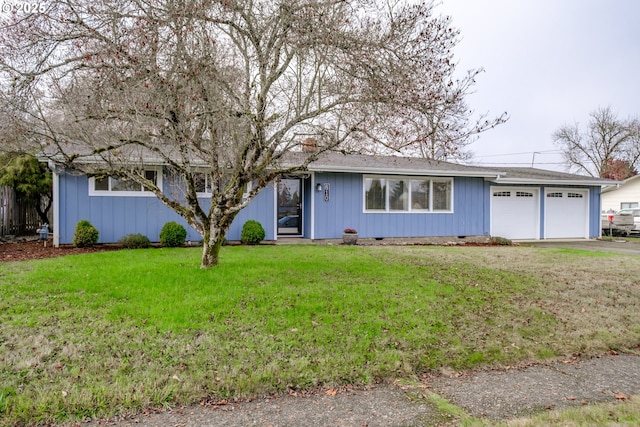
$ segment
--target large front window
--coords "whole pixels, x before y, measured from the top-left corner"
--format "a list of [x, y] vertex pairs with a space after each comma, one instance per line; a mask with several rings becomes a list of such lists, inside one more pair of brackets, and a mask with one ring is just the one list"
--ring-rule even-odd
[[387, 178], [368, 176], [364, 176], [364, 198], [365, 212], [453, 212], [453, 178], [401, 177]]

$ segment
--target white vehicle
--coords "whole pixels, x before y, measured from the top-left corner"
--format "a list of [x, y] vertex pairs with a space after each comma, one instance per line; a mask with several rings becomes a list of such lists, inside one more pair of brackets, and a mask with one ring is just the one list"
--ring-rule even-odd
[[640, 233], [640, 208], [632, 208], [628, 209], [624, 209], [619, 211], [618, 214], [621, 215], [633, 215], [634, 219], [635, 228], [630, 232], [633, 233]]
[[636, 227], [634, 220], [634, 216], [630, 213], [622, 213], [620, 212], [616, 214], [601, 214], [601, 226], [603, 235], [612, 235], [626, 236], [632, 232]]

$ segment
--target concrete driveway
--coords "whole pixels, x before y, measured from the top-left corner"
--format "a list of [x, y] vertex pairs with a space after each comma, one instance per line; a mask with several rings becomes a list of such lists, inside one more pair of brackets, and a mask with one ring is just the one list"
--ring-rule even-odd
[[534, 246], [532, 247], [564, 248], [588, 250], [595, 251], [610, 252], [629, 255], [640, 255], [640, 239], [634, 238], [629, 241], [619, 240], [610, 241], [600, 240], [594, 240], [538, 241], [531, 241], [521, 242], [521, 245]]

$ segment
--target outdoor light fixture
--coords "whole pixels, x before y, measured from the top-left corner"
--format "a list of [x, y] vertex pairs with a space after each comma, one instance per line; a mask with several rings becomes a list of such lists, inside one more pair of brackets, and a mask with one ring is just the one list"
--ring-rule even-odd
[[323, 188], [321, 183], [318, 183], [316, 187], [317, 191], [320, 192], [321, 192]]

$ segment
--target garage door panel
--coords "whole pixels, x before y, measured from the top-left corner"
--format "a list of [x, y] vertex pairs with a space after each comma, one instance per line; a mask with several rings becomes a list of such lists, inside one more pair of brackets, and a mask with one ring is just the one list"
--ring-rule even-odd
[[538, 189], [528, 189], [505, 187], [493, 187], [491, 190], [491, 234], [494, 236], [499, 236], [511, 239], [535, 239], [539, 238], [539, 223], [538, 219], [539, 205]]
[[582, 190], [568, 189], [546, 189], [545, 194], [545, 238], [588, 238], [588, 192]]

